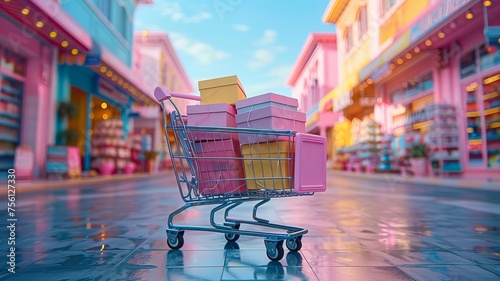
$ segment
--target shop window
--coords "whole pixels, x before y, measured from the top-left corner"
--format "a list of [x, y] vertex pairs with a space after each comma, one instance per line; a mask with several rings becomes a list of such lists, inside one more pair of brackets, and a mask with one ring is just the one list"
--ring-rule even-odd
[[401, 102], [405, 100], [409, 99], [421, 93], [429, 91], [433, 89], [433, 85], [432, 72], [429, 72], [423, 75], [414, 77], [408, 81], [402, 83], [402, 89], [395, 91], [391, 96], [393, 102]]
[[128, 39], [128, 20], [127, 13], [125, 7], [119, 6], [119, 11], [118, 15], [117, 28], [120, 33], [123, 37], [123, 38]]
[[488, 167], [493, 167], [500, 168], [500, 73], [486, 78], [483, 81], [483, 98], [484, 117], [486, 129], [486, 150]]
[[111, 7], [112, 1], [108, 0], [97, 0], [96, 4], [99, 9], [104, 16], [105, 17], [109, 20], [111, 20]]
[[366, 33], [368, 28], [367, 17], [367, 13], [366, 6], [364, 6], [360, 8], [358, 15], [358, 24], [359, 28], [358, 33], [358, 38], [361, 39]]
[[4, 50], [1, 57], [1, 68], [8, 71], [9, 72], [17, 74], [23, 76], [25, 75], [26, 59], [20, 56], [19, 56], [12, 51], [5, 49]]
[[381, 0], [382, 2], [381, 8], [382, 8], [381, 14], [382, 18], [397, 2], [397, 0]]
[[352, 26], [348, 26], [345, 31], [344, 39], [345, 43], [345, 52], [346, 54], [349, 53], [349, 52], [353, 46], [353, 41]]
[[479, 49], [480, 59], [480, 66], [481, 70], [486, 70], [492, 67], [500, 64], [500, 52], [489, 53], [486, 49], [486, 45], [482, 45]]
[[22, 119], [22, 104], [24, 92], [24, 83], [26, 80], [25, 76], [26, 64], [26, 59], [17, 55], [15, 52], [5, 49], [0, 48], [0, 175], [5, 175], [8, 169], [14, 168], [14, 154], [16, 146], [20, 143], [20, 135]]
[[461, 56], [460, 61], [460, 74], [461, 78], [462, 78], [475, 74], [477, 70], [476, 53], [476, 48], [468, 53], [465, 54]]
[[482, 146], [483, 148], [482, 135], [482, 129], [481, 114], [479, 110], [479, 106], [477, 94], [478, 84], [474, 82], [470, 84], [465, 87], [466, 101], [467, 130], [469, 164], [473, 166], [478, 166], [482, 165], [483, 161], [483, 153]]
[[422, 76], [422, 91], [432, 90], [433, 86], [432, 72], [430, 72]]

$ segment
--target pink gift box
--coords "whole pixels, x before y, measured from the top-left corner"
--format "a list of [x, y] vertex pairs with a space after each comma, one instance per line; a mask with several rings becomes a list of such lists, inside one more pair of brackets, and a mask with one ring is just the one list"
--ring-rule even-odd
[[[305, 132], [305, 128], [306, 114], [301, 112], [273, 106], [267, 107], [236, 115], [237, 128], [252, 128], [259, 129], [282, 130], [286, 130], [298, 132]], [[239, 134], [239, 138], [240, 144], [256, 143], [270, 141], [277, 141], [277, 137], [273, 136], [247, 134]]]
[[298, 107], [298, 100], [294, 98], [289, 97], [273, 93], [268, 93], [238, 101], [236, 103], [236, 109], [238, 114], [248, 112], [259, 109], [271, 106], [283, 108], [296, 111]]
[[202, 195], [246, 192], [242, 159], [239, 143], [236, 139], [228, 139], [224, 140], [217, 140], [194, 143], [194, 150], [196, 154], [196, 162], [198, 169], [197, 174], [199, 191]]
[[294, 192], [300, 193], [317, 192], [326, 192], [326, 138], [324, 137], [310, 134], [297, 133], [295, 140], [295, 170], [294, 175], [295, 179], [294, 184]]
[[[199, 173], [198, 178], [198, 183], [199, 193], [204, 196], [209, 195], [229, 194], [228, 193], [234, 194], [243, 193], [247, 192], [246, 186], [246, 182], [244, 179], [243, 169], [240, 174], [238, 170], [234, 170], [226, 171], [227, 170], [219, 171], [216, 170], [212, 171], [204, 171]], [[239, 178], [243, 180], [234, 180]]]
[[[226, 127], [236, 127], [235, 114], [236, 116], [236, 109], [231, 105], [224, 103], [220, 103], [216, 104], [192, 105], [187, 106], [187, 126], [203, 126]], [[197, 141], [219, 139], [228, 139], [235, 136], [228, 133], [217, 133], [206, 131], [208, 132], [193, 132], [192, 136], [196, 142]]]

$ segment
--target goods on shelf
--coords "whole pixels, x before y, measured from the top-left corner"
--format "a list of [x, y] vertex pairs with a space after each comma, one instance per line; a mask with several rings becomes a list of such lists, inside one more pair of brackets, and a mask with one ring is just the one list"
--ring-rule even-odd
[[496, 167], [496, 168], [500, 167], [500, 81], [496, 80], [484, 79], [490, 83], [485, 83], [483, 87], [484, 117], [486, 128], [486, 140], [487, 166], [490, 168]]
[[463, 171], [460, 161], [459, 138], [459, 134], [456, 111], [453, 105], [445, 104], [434, 104], [426, 108], [426, 114], [433, 116], [433, 123], [430, 125], [428, 134], [430, 153], [430, 160], [433, 173], [454, 173]]
[[378, 171], [390, 171], [392, 168], [392, 163], [394, 160], [394, 158], [391, 147], [393, 136], [389, 134], [385, 135], [384, 135], [378, 145], [379, 153], [379, 158], [377, 168]]
[[381, 129], [381, 125], [370, 118], [369, 117], [365, 117], [360, 126], [359, 135], [357, 139], [357, 157], [361, 160], [361, 164], [368, 172], [372, 172], [375, 168], [377, 164], [378, 160], [379, 152], [378, 142], [382, 141]]
[[92, 148], [92, 155], [93, 159], [91, 165], [92, 168], [97, 169], [103, 174], [107, 175], [114, 172], [123, 171], [131, 162], [131, 153], [130, 146], [124, 138], [123, 121], [118, 119], [111, 119], [107, 120], [104, 120], [97, 123], [93, 133]]
[[[5, 74], [0, 74], [0, 175], [6, 175], [8, 170], [14, 167], [14, 152], [16, 147], [20, 142], [21, 116], [21, 107], [23, 98], [24, 84], [20, 81]], [[13, 59], [16, 55], [11, 54]]]

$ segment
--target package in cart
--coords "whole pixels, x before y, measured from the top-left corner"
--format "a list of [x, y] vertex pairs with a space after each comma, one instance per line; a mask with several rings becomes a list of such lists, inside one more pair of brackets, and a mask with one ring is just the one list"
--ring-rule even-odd
[[[157, 87], [154, 93], [164, 112], [168, 112], [163, 104], [169, 102], [177, 109], [169, 113], [171, 123], [164, 114], [165, 135], [172, 161], [177, 160], [180, 164], [173, 167], [180, 195], [185, 204], [177, 209], [172, 211], [168, 217], [166, 230], [168, 247], [176, 251], [184, 246], [184, 231], [205, 231], [221, 233], [228, 242], [236, 242], [240, 236], [262, 237], [267, 257], [276, 262], [284, 257], [284, 244], [291, 252], [298, 252], [302, 247], [302, 237], [309, 232], [306, 228], [276, 223], [260, 215], [259, 208], [274, 198], [294, 198], [314, 195], [314, 191], [322, 191], [326, 166], [326, 154], [324, 137], [308, 135], [304, 138], [301, 134], [288, 130], [255, 129], [219, 127], [186, 126], [183, 116], [174, 104], [172, 97], [200, 100], [197, 96], [175, 93], [171, 93], [165, 88]], [[208, 131], [218, 134], [223, 133], [247, 134], [258, 136], [270, 136], [281, 141], [242, 145], [242, 154], [238, 154], [239, 143], [234, 139], [216, 139], [205, 141], [195, 141], [192, 133]], [[213, 206], [207, 214], [210, 225], [191, 225], [177, 224], [175, 218], [192, 208], [209, 206]], [[230, 211], [247, 202], [252, 204], [251, 220], [237, 218], [230, 216]], [[303, 192], [296, 192], [297, 187], [296, 182], [301, 182]], [[217, 214], [223, 214], [223, 220], [215, 220]], [[306, 161], [301, 165], [297, 165], [297, 161]], [[310, 173], [309, 168], [320, 171]], [[253, 189], [244, 187], [253, 184]], [[241, 192], [235, 192], [233, 188], [238, 188]], [[215, 182], [215, 186], [205, 185]], [[300, 159], [294, 158], [301, 154]]]
[[295, 151], [294, 142], [281, 141], [269, 142], [245, 144], [241, 146], [243, 158], [247, 186], [249, 191], [254, 190], [261, 190], [263, 189], [277, 191], [293, 189], [292, 181], [295, 162]]
[[267, 93], [264, 94], [237, 101], [235, 105], [237, 112], [240, 114], [263, 108], [272, 107], [277, 107], [297, 111], [298, 105], [298, 101], [297, 99], [274, 93]]
[[198, 142], [194, 142], [194, 150], [196, 154], [197, 174], [198, 187], [200, 195], [229, 194], [246, 193], [246, 184], [244, 178], [243, 163], [241, 157], [241, 153], [239, 143], [235, 138], [224, 139]]
[[229, 76], [199, 81], [198, 84], [201, 100], [201, 104], [226, 103], [233, 105], [239, 100], [245, 99], [246, 95], [243, 87], [240, 81], [236, 75], [231, 75], [233, 76]]
[[[283, 130], [299, 132], [305, 132], [305, 125], [306, 117], [305, 113], [300, 112], [284, 108], [269, 106], [271, 107], [266, 107], [236, 115], [237, 128], [269, 129], [270, 130]], [[272, 136], [245, 134], [239, 134], [239, 139], [241, 144], [257, 143], [274, 140]]]
[[[236, 127], [235, 114], [236, 116], [236, 109], [231, 105], [227, 103], [220, 103], [216, 104], [192, 105], [187, 106], [187, 126], [204, 126], [227, 127]], [[222, 139], [236, 138], [237, 134], [216, 134], [213, 132], [206, 131], [204, 132], [197, 132], [192, 134], [195, 141], [213, 140]]]

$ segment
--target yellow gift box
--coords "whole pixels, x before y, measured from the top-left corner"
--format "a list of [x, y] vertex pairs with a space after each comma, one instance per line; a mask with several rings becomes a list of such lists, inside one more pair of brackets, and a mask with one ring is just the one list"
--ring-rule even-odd
[[241, 100], [246, 98], [245, 92], [239, 80], [236, 75], [231, 75], [233, 76], [229, 76], [205, 80], [198, 81], [198, 86], [200, 93], [201, 100], [201, 104], [227, 103], [233, 105], [234, 105], [236, 101]]
[[241, 150], [243, 158], [246, 181], [248, 190], [265, 189], [278, 191], [289, 190], [293, 188], [292, 184], [294, 169], [295, 157], [295, 153], [294, 143], [284, 142], [257, 143], [242, 145]]

